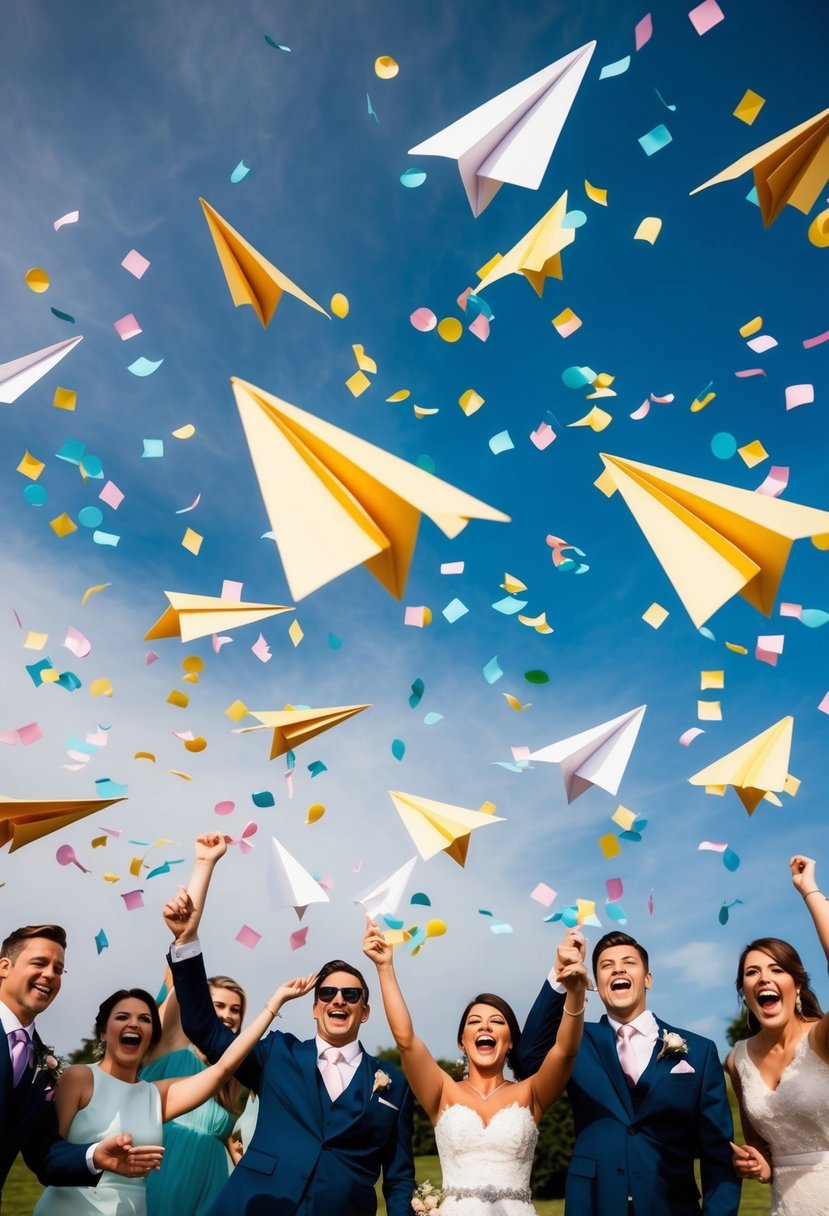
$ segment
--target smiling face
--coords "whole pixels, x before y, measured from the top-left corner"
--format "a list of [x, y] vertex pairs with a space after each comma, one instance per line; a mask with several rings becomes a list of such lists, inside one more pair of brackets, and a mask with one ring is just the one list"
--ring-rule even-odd
[[137, 1071], [144, 1056], [151, 1046], [154, 1024], [152, 1015], [146, 1003], [139, 998], [128, 997], [115, 1004], [99, 1037], [104, 1046], [104, 1066], [115, 1074], [133, 1075]]
[[[317, 1033], [323, 1040], [334, 1046], [340, 1047], [357, 1039], [360, 1027], [368, 1018], [370, 1010], [363, 997], [361, 980], [350, 973], [345, 971], [335, 971], [326, 975], [320, 990], [320, 994], [324, 988], [332, 987], [338, 990], [332, 999], [326, 1001], [319, 995], [312, 1008], [312, 1015], [317, 1025]], [[354, 1005], [346, 1001], [340, 989], [361, 988], [360, 1000]]]
[[242, 1003], [239, 994], [232, 990], [221, 987], [211, 986], [210, 991], [211, 998], [216, 1015], [222, 1023], [226, 1026], [235, 1034], [239, 1032], [242, 1022]]
[[51, 1004], [61, 987], [64, 968], [64, 949], [57, 943], [45, 938], [32, 938], [27, 940], [14, 960], [6, 957], [0, 958], [0, 998], [18, 1018], [22, 1025], [28, 1025]]
[[468, 1011], [459, 1041], [459, 1046], [466, 1055], [471, 1066], [486, 1072], [502, 1070], [506, 1061], [506, 1056], [512, 1045], [512, 1035], [506, 1018], [502, 1012], [494, 1006], [480, 1003], [472, 1006]]
[[742, 973], [742, 987], [746, 1004], [749, 1010], [757, 1019], [761, 1027], [775, 1028], [796, 1017], [795, 1008], [798, 987], [792, 975], [787, 971], [771, 956], [760, 950], [750, 950], [746, 956]]
[[646, 1009], [646, 992], [651, 986], [652, 978], [637, 950], [628, 944], [603, 949], [596, 962], [596, 980], [598, 993], [609, 1015], [619, 1022], [627, 1023], [633, 1020]]

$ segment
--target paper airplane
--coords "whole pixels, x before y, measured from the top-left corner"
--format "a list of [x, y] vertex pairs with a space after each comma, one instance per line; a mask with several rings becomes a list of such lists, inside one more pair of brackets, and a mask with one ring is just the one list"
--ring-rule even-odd
[[154, 640], [162, 638], [179, 637], [183, 643], [255, 622], [277, 614], [294, 610], [288, 606], [233, 601], [217, 597], [165, 591], [170, 605], [144, 636], [144, 640]]
[[250, 304], [259, 317], [263, 327], [267, 327], [280, 302], [283, 292], [290, 294], [324, 315], [330, 314], [271, 263], [204, 200], [200, 200], [235, 306]]
[[299, 745], [370, 707], [369, 704], [308, 709], [287, 708], [281, 711], [249, 711], [262, 725], [236, 729], [233, 733], [245, 733], [266, 729], [273, 731], [270, 760], [296, 749]]
[[298, 600], [347, 571], [363, 563], [393, 596], [402, 598], [422, 513], [428, 515], [449, 538], [458, 535], [472, 518], [508, 522], [509, 517], [421, 469], [246, 382], [233, 377], [232, 384], [263, 498], [293, 599]]
[[123, 800], [119, 798], [105, 799], [23, 800], [0, 795], [0, 847], [11, 841], [10, 853], [23, 846], [70, 825], [87, 816]]
[[484, 211], [504, 182], [536, 190], [540, 184], [596, 45], [595, 41], [586, 44], [480, 106], [432, 137], [410, 149], [409, 155], [434, 155], [457, 160], [461, 177], [473, 214], [477, 217]]
[[477, 828], [504, 820], [494, 815], [495, 806], [487, 802], [477, 811], [456, 806], [397, 791], [389, 791], [391, 798], [422, 857], [428, 859], [443, 850], [461, 866], [465, 865], [471, 832]]
[[373, 919], [383, 915], [394, 916], [401, 902], [417, 861], [415, 856], [389, 877], [365, 889], [354, 898], [353, 902], [362, 905], [367, 915]]
[[83, 338], [82, 334], [0, 365], [0, 403], [12, 403], [64, 358]]
[[601, 453], [608, 479], [619, 489], [697, 628], [734, 595], [738, 593], [766, 616], [770, 616], [793, 540], [829, 532], [829, 512]]
[[609, 721], [529, 754], [529, 759], [560, 764], [568, 803], [573, 801], [593, 785], [597, 785], [611, 794], [617, 794], [646, 709], [644, 705]]
[[524, 274], [538, 296], [542, 297], [545, 279], [549, 277], [562, 278], [561, 251], [575, 240], [575, 229], [560, 227], [567, 210], [567, 191], [528, 233], [482, 277], [475, 290], [476, 295], [492, 283], [509, 274]]
[[330, 902], [328, 894], [304, 867], [272, 836], [272, 851], [267, 876], [267, 883], [271, 906], [274, 911], [293, 906], [300, 921], [309, 903]]
[[787, 716], [743, 745], [689, 778], [691, 784], [712, 787], [732, 787], [750, 816], [759, 802], [769, 794], [783, 791], [786, 786], [794, 717]]
[[691, 192], [695, 194], [707, 187], [737, 178], [752, 169], [760, 208], [765, 226], [769, 228], [787, 203], [807, 215], [829, 179], [829, 108], [749, 153]]

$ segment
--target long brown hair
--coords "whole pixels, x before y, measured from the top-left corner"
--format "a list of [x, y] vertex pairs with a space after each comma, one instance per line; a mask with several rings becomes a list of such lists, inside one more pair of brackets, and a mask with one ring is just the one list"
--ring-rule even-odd
[[461, 1017], [458, 1029], [457, 1041], [460, 1048], [464, 1029], [471, 1010], [474, 1006], [480, 1004], [489, 1006], [496, 1009], [504, 1018], [509, 1029], [512, 1041], [512, 1045], [506, 1056], [506, 1062], [517, 1080], [521, 1081], [522, 1077], [516, 1063], [516, 1051], [521, 1036], [521, 1032], [516, 1015], [511, 1007], [502, 997], [492, 993], [480, 993], [468, 1003]]
[[[216, 1101], [225, 1109], [232, 1114], [240, 1114], [242, 1109], [241, 1096], [241, 1083], [232, 1075], [221, 1087], [215, 1096]], [[241, 1010], [241, 1021], [243, 1023], [247, 1007], [247, 997], [244, 989], [231, 977], [223, 975], [218, 975], [207, 978], [209, 989], [223, 989], [233, 992], [239, 997]]]
[[[802, 1012], [796, 1016], [804, 1020], [818, 1019], [824, 1016], [819, 1001], [810, 984], [810, 978], [797, 951], [790, 943], [778, 938], [764, 937], [750, 942], [742, 951], [738, 963], [735, 985], [739, 996], [743, 999], [743, 974], [747, 955], [753, 951], [759, 951], [770, 957], [788, 974], [792, 977], [798, 987]], [[753, 1014], [749, 1011], [748, 1018], [749, 1029], [755, 1034], [760, 1028]]]

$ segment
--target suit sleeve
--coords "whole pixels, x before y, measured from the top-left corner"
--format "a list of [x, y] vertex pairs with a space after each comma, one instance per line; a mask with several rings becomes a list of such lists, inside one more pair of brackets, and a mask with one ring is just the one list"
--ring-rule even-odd
[[390, 1141], [383, 1163], [383, 1177], [382, 1188], [387, 1207], [388, 1216], [411, 1216], [411, 1201], [415, 1186], [414, 1162], [412, 1151], [413, 1095], [407, 1084], [398, 1116], [396, 1134]]
[[740, 1200], [740, 1183], [734, 1172], [729, 1142], [733, 1137], [733, 1121], [728, 1101], [723, 1072], [714, 1044], [710, 1044], [705, 1063], [700, 1101], [699, 1142], [700, 1172], [704, 1216], [737, 1216]]
[[56, 1116], [53, 1104], [43, 1098], [35, 1121], [21, 1147], [22, 1154], [27, 1165], [43, 1185], [65, 1186], [72, 1185], [92, 1186], [96, 1184], [99, 1176], [91, 1173], [87, 1165], [86, 1156], [89, 1145], [71, 1144], [59, 1136]]
[[[215, 1063], [233, 1041], [235, 1036], [217, 1017], [210, 995], [203, 958], [201, 954], [189, 959], [174, 961], [168, 956], [180, 1009], [182, 1029], [190, 1041], [202, 1051], [211, 1063]], [[235, 1074], [244, 1086], [259, 1093], [262, 1063], [267, 1054], [261, 1041], [242, 1063]]]
[[516, 1052], [516, 1061], [522, 1077], [530, 1076], [538, 1070], [546, 1054], [554, 1044], [561, 1020], [566, 995], [555, 992], [548, 981], [545, 981], [540, 992], [528, 1015]]

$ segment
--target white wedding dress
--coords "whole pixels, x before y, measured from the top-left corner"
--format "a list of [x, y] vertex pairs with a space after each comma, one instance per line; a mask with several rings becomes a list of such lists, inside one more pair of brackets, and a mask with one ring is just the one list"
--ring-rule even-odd
[[771, 1216], [829, 1216], [829, 1067], [811, 1048], [804, 1034], [776, 1089], [769, 1089], [748, 1054], [745, 1041], [738, 1042], [732, 1053], [742, 1087], [743, 1106], [754, 1128], [771, 1148], [773, 1169]]
[[535, 1216], [530, 1199], [530, 1177], [538, 1129], [529, 1108], [514, 1104], [497, 1111], [487, 1125], [473, 1108], [455, 1104], [444, 1108], [435, 1125], [435, 1136], [441, 1164], [444, 1199], [439, 1207], [443, 1216]]

